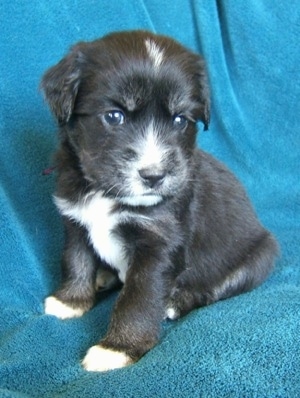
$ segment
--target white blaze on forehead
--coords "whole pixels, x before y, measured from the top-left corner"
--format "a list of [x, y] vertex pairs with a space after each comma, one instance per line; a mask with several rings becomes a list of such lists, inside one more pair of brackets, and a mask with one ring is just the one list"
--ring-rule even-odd
[[145, 40], [145, 43], [148, 55], [152, 61], [154, 65], [155, 68], [157, 68], [162, 64], [164, 56], [164, 52], [163, 51], [153, 39], [148, 38], [148, 39]]

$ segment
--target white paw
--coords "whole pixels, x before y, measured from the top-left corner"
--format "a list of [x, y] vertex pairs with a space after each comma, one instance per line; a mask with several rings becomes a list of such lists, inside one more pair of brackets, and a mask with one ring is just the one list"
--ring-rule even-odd
[[56, 316], [57, 318], [64, 319], [75, 318], [80, 317], [84, 314], [85, 310], [78, 308], [73, 308], [63, 303], [53, 296], [49, 296], [45, 301], [45, 314], [50, 315]]
[[117, 351], [112, 350], [101, 347], [101, 345], [95, 345], [89, 349], [85, 357], [82, 362], [82, 366], [88, 371], [96, 371], [101, 372], [125, 367], [133, 362], [131, 358], [123, 352]]
[[166, 309], [166, 318], [170, 319], [171, 320], [176, 320], [179, 316], [179, 314], [174, 308], [170, 307]]
[[96, 282], [95, 284], [96, 290], [107, 290], [112, 288], [117, 282], [117, 276], [108, 270], [103, 269], [99, 269], [97, 273]]

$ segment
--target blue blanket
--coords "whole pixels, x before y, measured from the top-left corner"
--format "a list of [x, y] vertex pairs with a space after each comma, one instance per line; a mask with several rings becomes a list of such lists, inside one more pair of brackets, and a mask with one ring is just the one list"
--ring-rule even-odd
[[[300, 6], [298, 0], [282, 1], [206, 0], [177, 1], [159, 0], [109, 0], [95, 1], [53, 0], [49, 1], [3, 0], [0, 6], [0, 143], [0, 386], [0, 397], [300, 397], [300, 127]], [[43, 177], [42, 170], [52, 165], [52, 154], [56, 145], [56, 126], [38, 90], [40, 78], [44, 71], [59, 60], [75, 41], [93, 39], [110, 31], [143, 28], [170, 35], [206, 57], [212, 93], [212, 121], [209, 132], [199, 134], [199, 145], [228, 164], [243, 182], [263, 223], [277, 236], [281, 246], [281, 255], [270, 278], [254, 291], [193, 312], [179, 322], [163, 322], [160, 343], [136, 364], [128, 368], [101, 374], [84, 372], [79, 363], [87, 349], [105, 334], [117, 293], [108, 296], [96, 307], [80, 319], [64, 321], [43, 314], [43, 299], [59, 285], [60, 259], [63, 237], [61, 222], [52, 200], [55, 183], [55, 173]]]

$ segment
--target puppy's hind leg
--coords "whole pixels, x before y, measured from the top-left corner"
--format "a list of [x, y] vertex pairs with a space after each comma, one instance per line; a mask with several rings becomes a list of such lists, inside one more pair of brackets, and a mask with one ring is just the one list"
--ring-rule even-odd
[[274, 265], [274, 260], [278, 253], [278, 246], [276, 241], [270, 233], [264, 230], [262, 235], [252, 243], [252, 244], [241, 258], [239, 262], [225, 278], [214, 286], [213, 291], [214, 301], [225, 299], [245, 292], [250, 291], [262, 283], [267, 277], [272, 270]]
[[175, 320], [187, 314], [191, 311], [196, 308], [202, 307], [207, 305], [213, 303], [213, 299], [209, 293], [203, 291], [202, 287], [187, 282], [183, 282], [184, 276], [185, 275], [181, 275], [179, 280], [176, 285], [172, 290], [167, 306], [165, 314], [165, 318], [167, 318], [171, 320]]
[[212, 272], [209, 276], [209, 280], [205, 280], [204, 275], [199, 274], [195, 275], [195, 270], [187, 270], [180, 274], [176, 281], [176, 286], [172, 289], [166, 312], [166, 317], [170, 319], [177, 319], [196, 308], [208, 305], [220, 300], [228, 298], [251, 290], [263, 282], [271, 271], [274, 263], [274, 259], [278, 252], [277, 244], [274, 238], [265, 230], [260, 238], [255, 241], [243, 255], [239, 257], [239, 262], [235, 265], [224, 269], [223, 273], [223, 277], [214, 278]]

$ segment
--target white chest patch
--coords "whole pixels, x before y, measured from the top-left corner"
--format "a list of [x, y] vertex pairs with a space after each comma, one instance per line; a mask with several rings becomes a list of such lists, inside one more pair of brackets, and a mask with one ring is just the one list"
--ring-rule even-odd
[[126, 257], [122, 240], [114, 234], [114, 230], [122, 220], [126, 219], [126, 213], [112, 212], [115, 202], [111, 199], [103, 197], [101, 193], [97, 193], [93, 196], [89, 195], [82, 202], [74, 204], [65, 199], [55, 197], [55, 203], [62, 214], [77, 222], [88, 229], [90, 240], [95, 250], [102, 259], [118, 271], [120, 280], [124, 283], [128, 266], [128, 260]]

